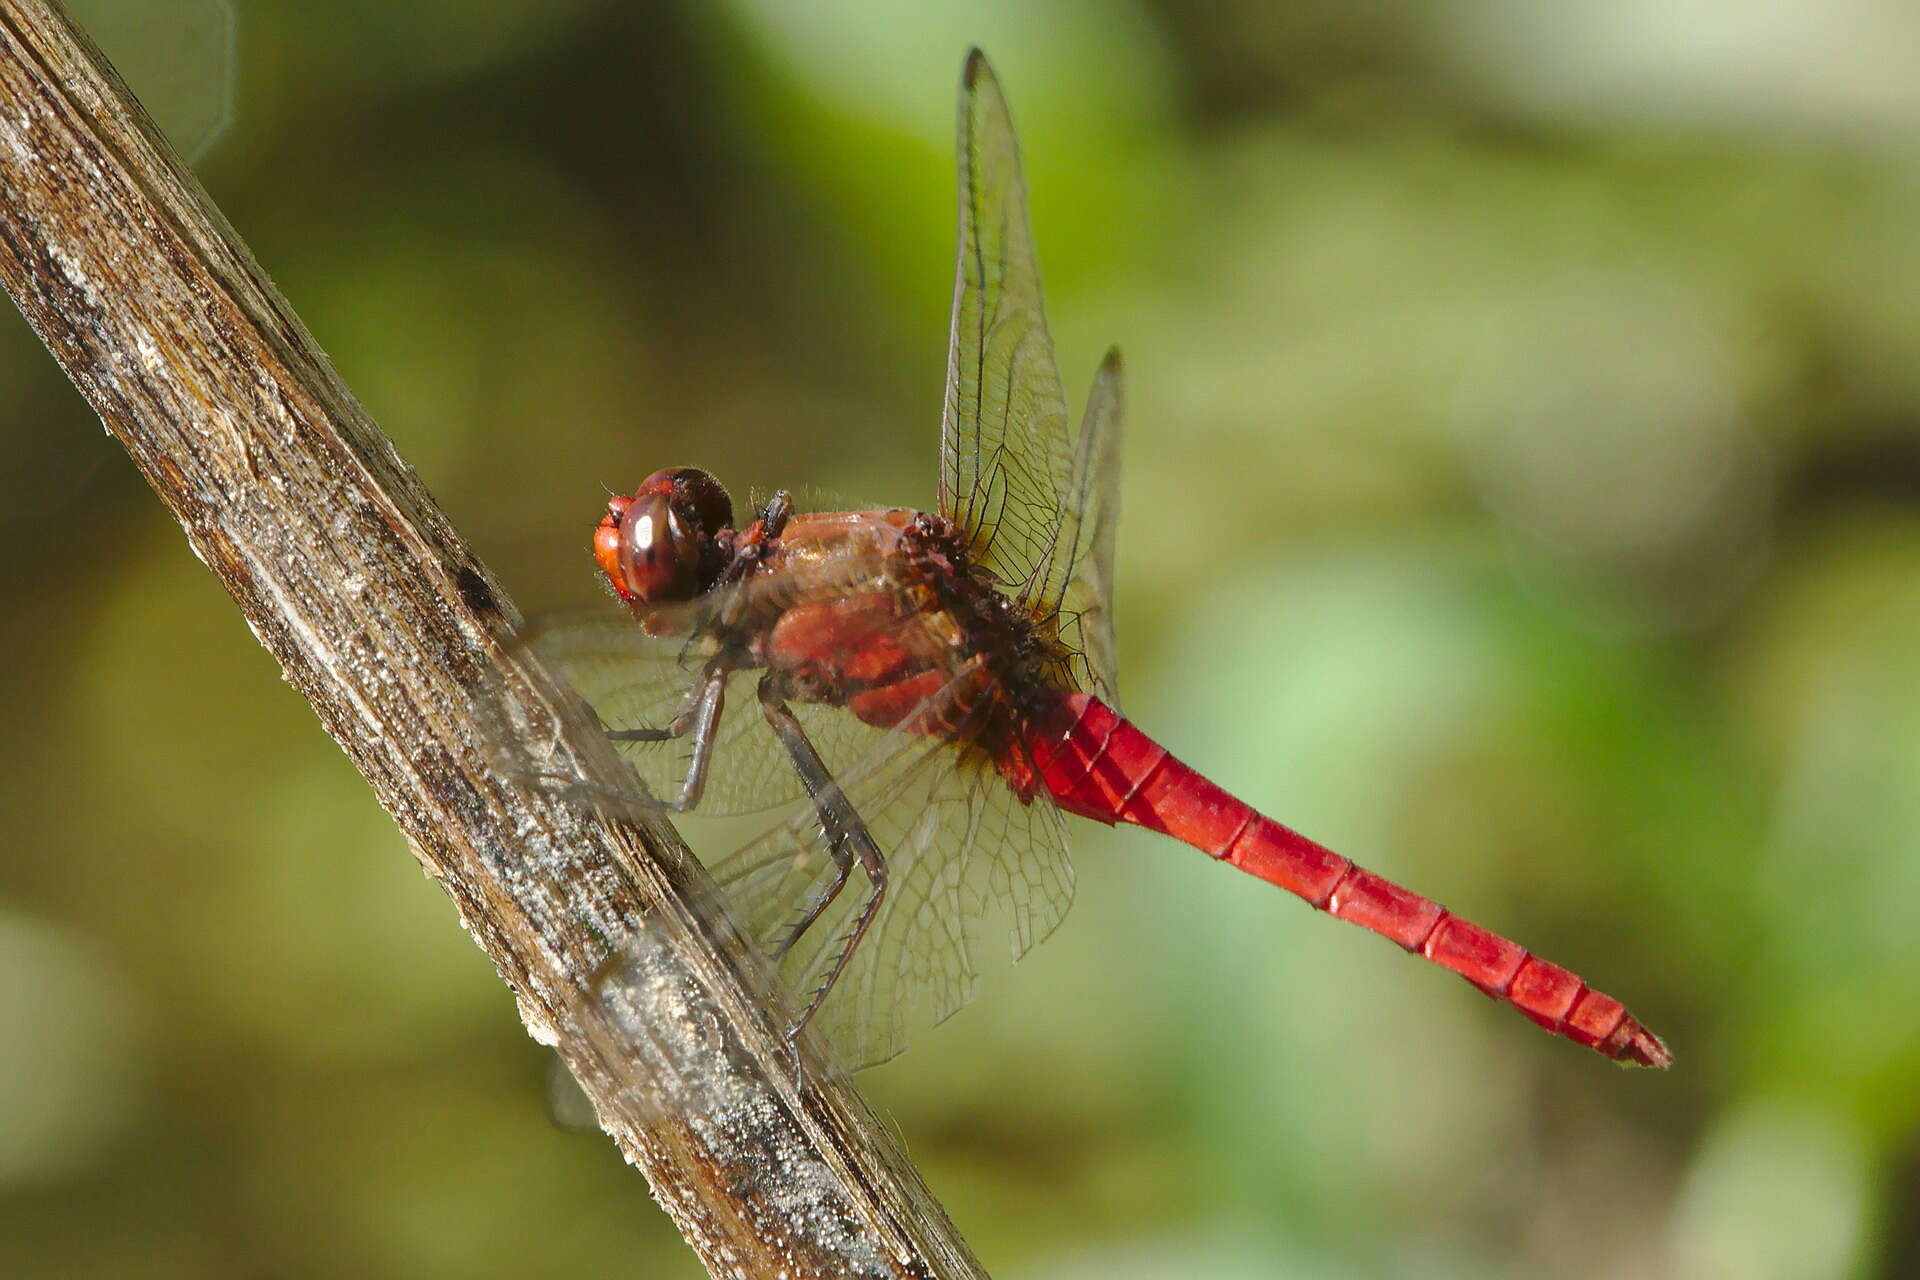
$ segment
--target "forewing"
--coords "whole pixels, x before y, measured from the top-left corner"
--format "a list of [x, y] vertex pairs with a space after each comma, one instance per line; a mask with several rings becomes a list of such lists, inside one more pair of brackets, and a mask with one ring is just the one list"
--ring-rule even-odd
[[[1005, 924], [1013, 960], [1053, 930], [1071, 905], [1074, 884], [1061, 813], [1043, 796], [1023, 803], [980, 752], [903, 733], [891, 733], [870, 757], [838, 780], [887, 860], [888, 888], [874, 923], [812, 1021], [847, 1070], [881, 1063], [901, 1051], [916, 1021], [940, 1022], [972, 999], [984, 952], [975, 949], [980, 933]], [[808, 905], [834, 878], [835, 864], [817, 815], [809, 805], [714, 867], [740, 918], [772, 955]], [[802, 999], [819, 990], [873, 888], [856, 865], [843, 892], [782, 960], [782, 971]]]
[[940, 510], [968, 535], [977, 563], [996, 574], [1015, 597], [1051, 603], [1041, 584], [1063, 578], [1057, 518], [1070, 479], [1071, 451], [1066, 404], [1046, 322], [1016, 138], [1004, 95], [983, 54], [971, 52], [963, 76], [959, 116], [959, 242], [942, 435]]
[[[707, 654], [680, 636], [650, 636], [624, 611], [601, 612], [538, 619], [521, 637], [521, 643], [586, 701], [607, 730], [665, 727], [686, 706]], [[782, 751], [766, 730], [754, 691], [758, 671], [741, 670], [730, 677], [698, 813], [717, 816], [763, 811], [797, 799], [804, 791]], [[616, 742], [616, 750], [632, 764], [645, 789], [644, 795], [613, 792], [582, 779], [551, 772], [519, 745], [507, 762], [514, 773], [548, 790], [577, 791], [583, 802], [600, 809], [644, 809], [675, 800], [691, 762], [691, 739], [685, 736], [657, 742]], [[812, 716], [808, 727], [832, 738], [833, 725], [810, 723], [828, 717]]]
[[1121, 364], [1117, 348], [1103, 359], [1088, 400], [1075, 455], [1072, 478], [1060, 525], [1072, 532], [1071, 550], [1062, 560], [1067, 572], [1060, 598], [1060, 637], [1073, 655], [1075, 683], [1118, 709], [1115, 642], [1112, 606], [1112, 585], [1115, 533], [1119, 512], [1119, 448], [1123, 416]]

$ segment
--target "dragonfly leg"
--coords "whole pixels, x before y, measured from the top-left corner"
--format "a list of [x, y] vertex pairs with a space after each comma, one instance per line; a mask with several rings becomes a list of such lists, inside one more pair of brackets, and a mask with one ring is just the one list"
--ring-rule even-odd
[[832, 882], [817, 893], [801, 917], [792, 925], [776, 948], [773, 957], [777, 963], [781, 961], [846, 886], [854, 861], [844, 850], [840, 843], [836, 842], [833, 850], [836, 863], [836, 874]]
[[805, 1026], [818, 1010], [852, 959], [858, 947], [871, 926], [882, 904], [887, 886], [887, 869], [883, 860], [868, 864], [862, 859], [873, 887], [853, 926], [841, 941], [839, 952], [830, 968], [787, 1033], [789, 1044], [795, 1043]]
[[660, 728], [639, 728], [609, 731], [608, 737], [615, 742], [662, 742], [691, 734], [691, 757], [678, 797], [661, 807], [674, 812], [688, 812], [697, 807], [705, 786], [717, 727], [724, 704], [725, 685], [731, 670], [716, 662], [709, 663], [690, 692], [686, 704], [668, 725]]
[[832, 964], [786, 1035], [790, 1044], [794, 1044], [850, 962], [881, 908], [888, 883], [888, 867], [867, 827], [828, 770], [785, 701], [777, 681], [769, 675], [760, 681], [759, 694], [764, 714], [789, 755], [812, 800], [826, 832], [837, 868], [833, 882], [810, 904], [804, 916], [780, 946], [777, 958], [784, 956], [843, 889], [856, 860], [867, 876], [872, 889]]
[[755, 524], [741, 536], [728, 563], [710, 591], [732, 585], [745, 579], [776, 543], [793, 512], [790, 491], [780, 490], [769, 500]]
[[762, 528], [762, 540], [770, 540], [779, 537], [792, 513], [792, 502], [790, 492], [783, 489], [776, 492], [763, 509], [759, 521]]

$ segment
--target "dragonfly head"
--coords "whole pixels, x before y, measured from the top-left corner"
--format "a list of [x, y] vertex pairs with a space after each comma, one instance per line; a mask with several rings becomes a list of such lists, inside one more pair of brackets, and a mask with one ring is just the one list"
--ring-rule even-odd
[[723, 487], [706, 471], [685, 467], [663, 469], [650, 475], [631, 496], [612, 497], [594, 536], [595, 559], [621, 598], [631, 606], [688, 601], [709, 588], [725, 566], [719, 535], [732, 524], [731, 500]]

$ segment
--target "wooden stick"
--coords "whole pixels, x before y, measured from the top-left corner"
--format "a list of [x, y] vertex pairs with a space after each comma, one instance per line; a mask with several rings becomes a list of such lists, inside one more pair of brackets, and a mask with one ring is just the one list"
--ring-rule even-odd
[[514, 609], [342, 382], [310, 335], [96, 50], [50, 0], [0, 0], [0, 278], [39, 335], [183, 526], [195, 551], [228, 588], [252, 629], [369, 782], [513, 992], [531, 1035], [558, 1048], [609, 1131], [714, 1276], [981, 1276], [983, 1272], [891, 1137], [852, 1089], [811, 1074], [803, 1088], [780, 1041], [787, 1008], [768, 995], [766, 966], [723, 919], [711, 882], [664, 821], [641, 831], [514, 784], [492, 766], [475, 711], [482, 690], [561, 767], [622, 768], [598, 734], [582, 730], [546, 680], [504, 645]]

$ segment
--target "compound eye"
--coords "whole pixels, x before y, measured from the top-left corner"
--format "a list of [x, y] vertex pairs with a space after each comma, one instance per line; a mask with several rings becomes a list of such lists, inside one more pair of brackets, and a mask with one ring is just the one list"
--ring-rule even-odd
[[729, 496], [716, 478], [702, 469], [690, 467], [672, 467], [658, 470], [647, 477], [638, 488], [636, 497], [658, 492], [670, 493], [682, 526], [689, 531], [708, 536], [714, 535], [732, 523], [732, 508]]
[[620, 518], [617, 560], [620, 578], [633, 597], [644, 603], [689, 600], [696, 591], [699, 562], [699, 542], [692, 532], [682, 525], [666, 492], [637, 495]]
[[731, 525], [733, 516], [732, 505], [728, 493], [715, 477], [700, 468], [675, 468], [671, 474], [677, 501], [702, 533], [712, 535]]

